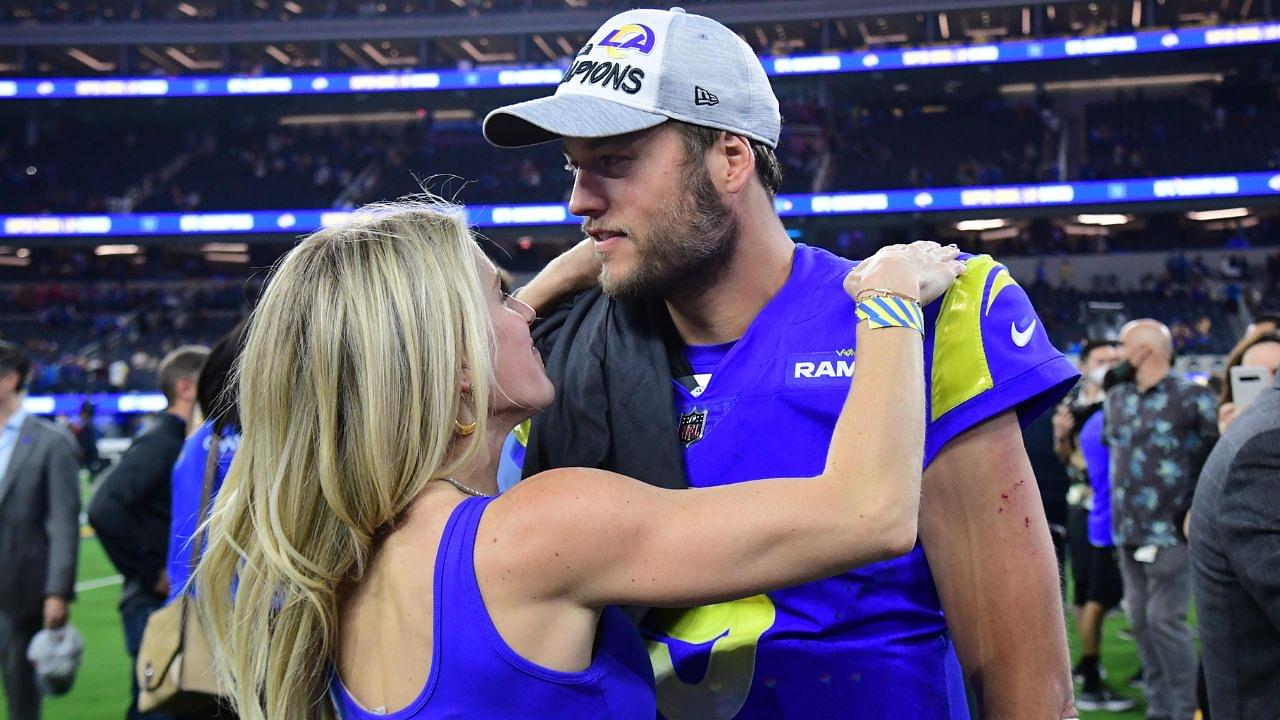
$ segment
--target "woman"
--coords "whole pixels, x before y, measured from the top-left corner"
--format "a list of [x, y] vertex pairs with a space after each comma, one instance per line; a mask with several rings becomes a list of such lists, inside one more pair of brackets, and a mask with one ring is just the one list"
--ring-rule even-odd
[[1224, 433], [1240, 412], [1234, 401], [1230, 374], [1231, 368], [1239, 366], [1252, 367], [1265, 367], [1272, 378], [1280, 367], [1280, 333], [1263, 331], [1247, 337], [1240, 342], [1227, 359], [1223, 372], [1223, 386], [1218, 413], [1218, 425], [1220, 433]]
[[[614, 605], [691, 606], [738, 598], [843, 572], [853, 566], [905, 554], [915, 543], [923, 446], [922, 334], [913, 328], [858, 325], [858, 370], [823, 473], [815, 478], [768, 480], [687, 491], [661, 490], [608, 472], [578, 468], [547, 471], [494, 500], [496, 468], [504, 435], [555, 395], [529, 336], [532, 310], [500, 291], [496, 271], [472, 239], [459, 212], [444, 207], [398, 204], [308, 237], [281, 262], [253, 317], [239, 380], [242, 439], [211, 520], [209, 546], [197, 570], [198, 599], [242, 718], [376, 717], [390, 710], [395, 718], [652, 718], [656, 714], [651, 672], [645, 646]], [[930, 302], [963, 270], [954, 249], [919, 243], [882, 250], [849, 275], [845, 289], [869, 295], [859, 309], [897, 300], [875, 289]], [[914, 303], [902, 303], [899, 322], [912, 320]]]

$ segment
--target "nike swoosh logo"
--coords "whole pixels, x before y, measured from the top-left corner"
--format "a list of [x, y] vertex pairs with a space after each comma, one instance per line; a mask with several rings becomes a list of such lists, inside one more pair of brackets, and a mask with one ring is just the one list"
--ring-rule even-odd
[[1015, 324], [1011, 322], [1011, 337], [1013, 342], [1017, 347], [1021, 348], [1025, 347], [1029, 344], [1038, 321], [1034, 318], [1032, 322], [1025, 330], [1020, 331]]

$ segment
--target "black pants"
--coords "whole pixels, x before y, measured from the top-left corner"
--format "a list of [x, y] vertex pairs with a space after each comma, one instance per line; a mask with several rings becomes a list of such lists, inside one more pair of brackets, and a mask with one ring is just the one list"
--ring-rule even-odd
[[3, 682], [9, 720], [38, 720], [40, 716], [41, 696], [37, 686], [34, 668], [25, 655], [33, 637], [42, 627], [42, 620], [16, 618], [0, 612], [0, 678]]

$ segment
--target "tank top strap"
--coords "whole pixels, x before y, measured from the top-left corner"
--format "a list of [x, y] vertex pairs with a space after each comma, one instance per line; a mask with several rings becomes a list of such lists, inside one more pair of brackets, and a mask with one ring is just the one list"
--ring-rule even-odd
[[449, 655], [460, 652], [467, 656], [476, 650], [478, 640], [487, 640], [485, 631], [491, 624], [480, 593], [475, 570], [475, 544], [479, 525], [484, 512], [495, 498], [468, 497], [454, 511], [440, 544], [434, 590], [437, 610], [435, 625], [438, 638], [451, 640], [437, 645], [447, 661]]

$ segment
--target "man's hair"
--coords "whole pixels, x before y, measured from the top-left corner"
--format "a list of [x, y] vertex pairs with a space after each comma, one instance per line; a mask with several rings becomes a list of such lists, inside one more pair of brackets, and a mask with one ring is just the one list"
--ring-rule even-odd
[[16, 388], [19, 392], [23, 390], [31, 369], [31, 362], [27, 355], [16, 345], [10, 342], [0, 341], [0, 375], [16, 372], [19, 376]]
[[209, 353], [208, 347], [196, 345], [186, 345], [173, 350], [165, 356], [159, 365], [157, 373], [158, 384], [161, 391], [171, 406], [176, 399], [177, 385], [180, 380], [186, 378], [193, 379], [197, 377]]
[[[683, 141], [686, 159], [686, 163], [693, 163], [702, 159], [706, 153], [727, 131], [679, 121], [671, 121], [680, 132]], [[761, 142], [747, 138], [755, 158], [755, 168], [757, 177], [771, 200], [775, 197], [781, 187], [782, 169], [773, 149]]]
[[1116, 341], [1104, 339], [1089, 339], [1084, 344], [1080, 354], [1080, 360], [1081, 364], [1087, 362], [1093, 351], [1102, 348], [1114, 348], [1118, 345]]

